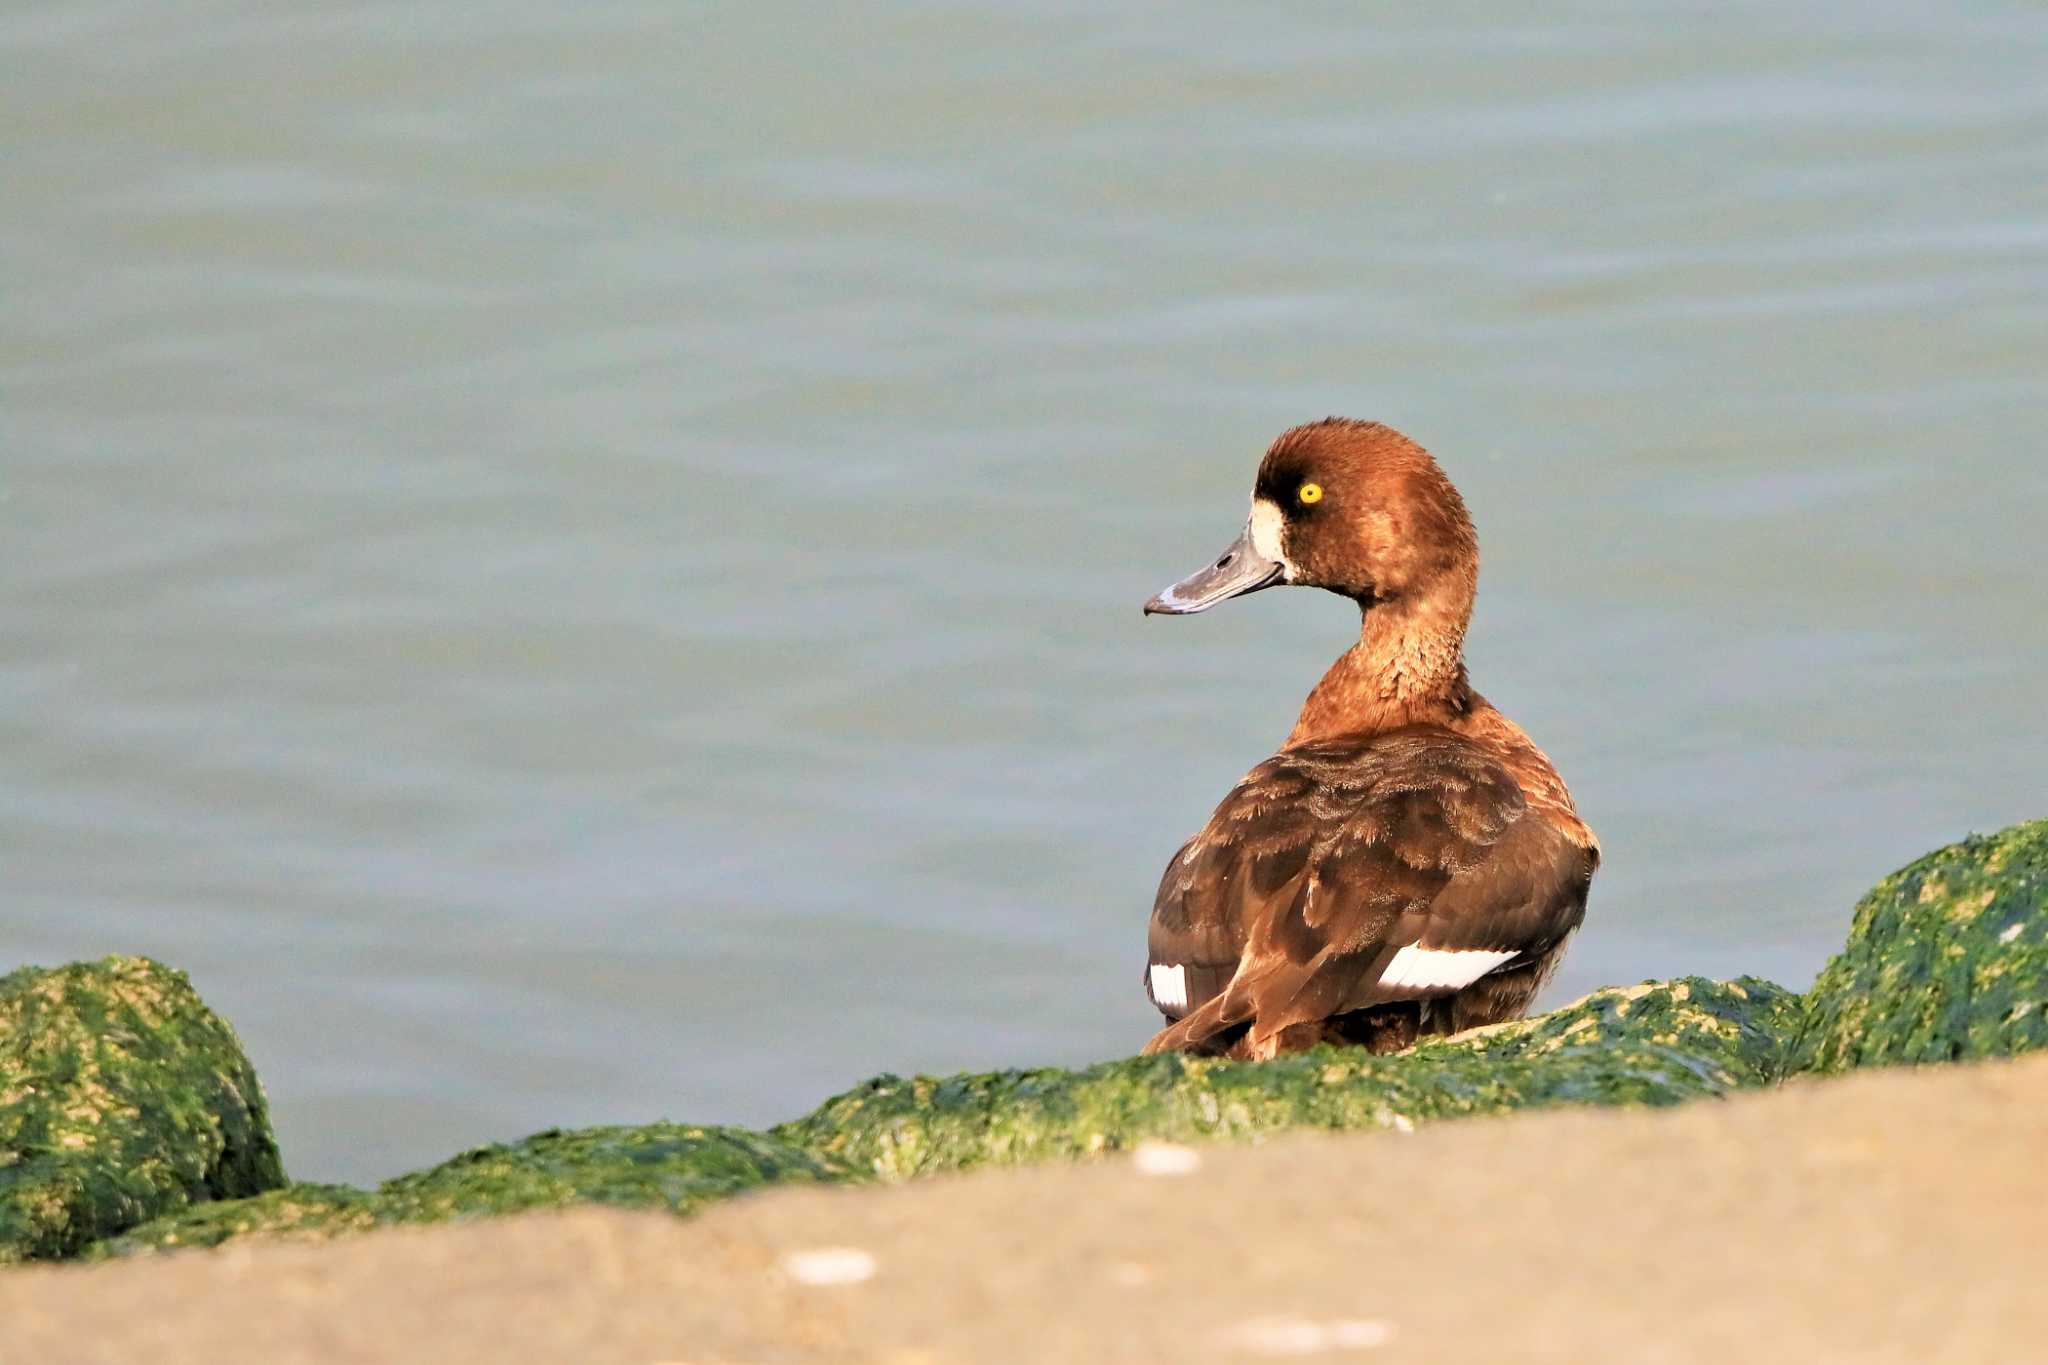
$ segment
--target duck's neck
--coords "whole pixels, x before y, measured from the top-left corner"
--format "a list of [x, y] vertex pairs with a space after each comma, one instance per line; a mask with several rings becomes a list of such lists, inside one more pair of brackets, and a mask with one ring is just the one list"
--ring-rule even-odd
[[1466, 713], [1471, 696], [1462, 650], [1471, 604], [1396, 601], [1374, 603], [1364, 608], [1359, 641], [1335, 662], [1307, 698], [1285, 748], [1341, 735], [1373, 734], [1416, 723], [1447, 723]]

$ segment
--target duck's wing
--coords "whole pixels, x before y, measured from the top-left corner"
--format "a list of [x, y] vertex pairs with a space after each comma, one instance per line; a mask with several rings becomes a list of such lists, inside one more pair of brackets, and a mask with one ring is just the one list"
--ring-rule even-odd
[[1283, 752], [1250, 772], [1166, 868], [1150, 924], [1146, 990], [1171, 1023], [1147, 1050], [1199, 1049], [1242, 1024], [1257, 1055], [1284, 1029], [1383, 1003], [1453, 995], [1489, 973], [1531, 962], [1577, 928], [1597, 855], [1558, 824], [1532, 811], [1515, 776], [1492, 751], [1446, 729], [1419, 727], [1365, 739], [1322, 742]]

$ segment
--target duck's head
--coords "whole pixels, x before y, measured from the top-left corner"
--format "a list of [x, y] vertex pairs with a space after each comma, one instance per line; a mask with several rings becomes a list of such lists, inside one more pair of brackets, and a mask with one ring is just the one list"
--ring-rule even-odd
[[1230, 598], [1278, 585], [1316, 586], [1357, 600], [1363, 608], [1400, 601], [1468, 612], [1476, 584], [1478, 559], [1476, 535], [1461, 497], [1430, 455], [1399, 432], [1377, 423], [1330, 418], [1284, 432], [1260, 463], [1247, 524], [1239, 538], [1208, 564], [1147, 601], [1145, 613], [1193, 614]]

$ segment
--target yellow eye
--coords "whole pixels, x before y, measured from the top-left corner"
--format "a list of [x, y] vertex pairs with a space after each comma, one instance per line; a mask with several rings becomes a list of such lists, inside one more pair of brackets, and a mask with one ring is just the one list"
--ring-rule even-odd
[[1313, 482], [1303, 483], [1298, 492], [1299, 501], [1304, 504], [1312, 504], [1318, 502], [1323, 495], [1323, 490], [1319, 484]]

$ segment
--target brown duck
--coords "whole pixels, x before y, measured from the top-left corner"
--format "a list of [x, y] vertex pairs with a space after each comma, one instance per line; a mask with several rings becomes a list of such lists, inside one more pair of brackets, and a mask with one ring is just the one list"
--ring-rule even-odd
[[1261, 461], [1246, 530], [1218, 559], [1149, 600], [1146, 613], [1189, 614], [1274, 585], [1316, 586], [1356, 600], [1362, 612], [1361, 637], [1316, 684], [1279, 753], [1252, 769], [1166, 867], [1151, 916], [1146, 991], [1168, 1022], [1145, 1048], [1264, 1058], [1330, 1041], [1396, 1051], [1423, 1035], [1447, 1034], [1520, 1016], [1558, 964], [1583, 914], [1600, 849], [1555, 768], [1524, 732], [1470, 688], [1462, 651], [1479, 573], [1477, 537], [1461, 497], [1429, 453], [1386, 425], [1331, 418], [1283, 433]]

